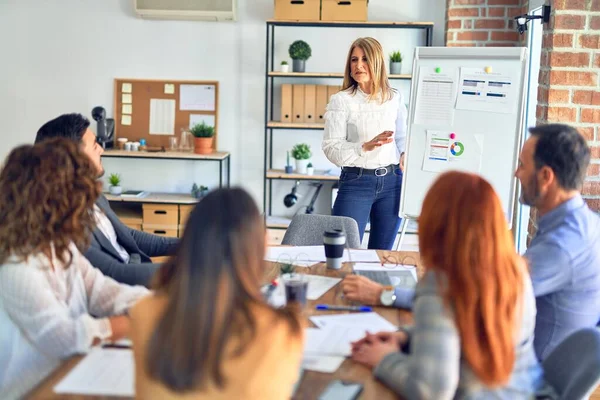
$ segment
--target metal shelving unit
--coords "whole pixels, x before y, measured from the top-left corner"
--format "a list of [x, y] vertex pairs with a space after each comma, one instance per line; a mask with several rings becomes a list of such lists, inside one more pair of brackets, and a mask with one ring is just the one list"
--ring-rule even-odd
[[[326, 182], [337, 182], [338, 177], [319, 173], [312, 175], [286, 174], [281, 170], [273, 169], [273, 131], [278, 130], [324, 130], [324, 124], [296, 123], [284, 123], [273, 120], [274, 110], [274, 104], [273, 100], [275, 79], [282, 78], [320, 78], [327, 79], [336, 78], [343, 79], [343, 73], [337, 72], [306, 72], [302, 73], [296, 72], [280, 72], [274, 71], [275, 38], [275, 27], [342, 28], [375, 28], [398, 29], [415, 29], [424, 31], [424, 41], [426, 46], [431, 46], [433, 37], [433, 22], [389, 22], [377, 21], [355, 22], [315, 21], [297, 21], [269, 20], [266, 23], [265, 98], [265, 107], [264, 172], [263, 205], [266, 217], [272, 216], [272, 180], [302, 180]], [[410, 80], [412, 75], [406, 74], [388, 76], [392, 80]], [[272, 226], [267, 223], [267, 227], [280, 228], [282, 226]]]

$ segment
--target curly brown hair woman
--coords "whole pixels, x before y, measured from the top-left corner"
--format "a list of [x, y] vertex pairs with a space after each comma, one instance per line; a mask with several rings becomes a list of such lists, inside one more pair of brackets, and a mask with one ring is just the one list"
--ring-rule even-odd
[[93, 206], [100, 190], [95, 178], [96, 172], [77, 144], [65, 139], [52, 139], [39, 144], [18, 147], [10, 153], [0, 174], [0, 324], [2, 331], [0, 338], [0, 398], [20, 398], [59, 365], [61, 360], [78, 353], [85, 353], [95, 344], [103, 340], [113, 340], [128, 335], [130, 319], [125, 315], [132, 304], [148, 292], [145, 288], [122, 285], [105, 276], [82, 256], [81, 251], [86, 249], [94, 222]]

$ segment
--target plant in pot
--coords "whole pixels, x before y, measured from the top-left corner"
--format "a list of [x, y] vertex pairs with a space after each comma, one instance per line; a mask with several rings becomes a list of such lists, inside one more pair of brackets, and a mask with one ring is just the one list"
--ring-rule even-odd
[[208, 192], [208, 187], [202, 185], [198, 186], [195, 182], [192, 187], [191, 193], [192, 197], [199, 199], [205, 196]]
[[402, 56], [400, 51], [395, 51], [390, 54], [390, 74], [401, 74]]
[[109, 175], [108, 180], [110, 184], [109, 190], [110, 194], [115, 195], [122, 195], [121, 179], [120, 175], [114, 173]]
[[314, 168], [312, 163], [308, 163], [307, 168], [307, 174], [310, 175], [314, 175]]
[[305, 72], [305, 61], [311, 57], [311, 49], [309, 45], [305, 42], [301, 40], [297, 40], [292, 43], [289, 48], [289, 55], [293, 62], [293, 72]]
[[194, 152], [197, 154], [209, 154], [213, 152], [213, 141], [215, 132], [214, 127], [207, 125], [204, 121], [200, 123], [193, 126], [189, 131], [195, 136], [194, 143]]
[[287, 61], [282, 61], [280, 67], [280, 71], [284, 73], [290, 72], [289, 71], [289, 65]]
[[300, 174], [307, 174], [307, 168], [309, 160], [312, 155], [309, 144], [301, 143], [295, 145], [292, 149], [292, 156], [296, 161], [296, 172]]

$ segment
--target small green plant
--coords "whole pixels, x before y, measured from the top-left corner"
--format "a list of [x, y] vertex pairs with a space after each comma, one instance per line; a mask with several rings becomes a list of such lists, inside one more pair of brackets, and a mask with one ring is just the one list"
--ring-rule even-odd
[[311, 150], [309, 145], [304, 143], [299, 143], [301, 144], [296, 144], [292, 149], [292, 157], [297, 160], [305, 160], [309, 159], [312, 155]]
[[288, 65], [288, 62], [287, 61], [283, 61], [282, 60], [281, 65]]
[[309, 162], [307, 166], [307, 168], [313, 168], [313, 164]]
[[190, 130], [191, 133], [197, 138], [209, 138], [214, 136], [215, 130], [214, 132], [214, 127], [207, 125], [204, 121], [202, 122], [194, 125]]
[[289, 48], [289, 54], [291, 59], [296, 60], [306, 60], [310, 58], [312, 54], [310, 46], [306, 42], [301, 40], [297, 40], [292, 43]]
[[200, 198], [204, 196], [208, 191], [208, 187], [202, 185], [198, 186], [195, 182], [192, 187], [191, 193], [194, 198]]
[[280, 274], [282, 275], [287, 274], [291, 274], [295, 271], [295, 267], [293, 264], [289, 263], [280, 263]]
[[395, 51], [390, 54], [390, 61], [393, 62], [402, 62], [402, 56], [400, 51]]
[[117, 174], [113, 173], [109, 175], [108, 180], [111, 186], [120, 186], [121, 181], [121, 177], [120, 174]]

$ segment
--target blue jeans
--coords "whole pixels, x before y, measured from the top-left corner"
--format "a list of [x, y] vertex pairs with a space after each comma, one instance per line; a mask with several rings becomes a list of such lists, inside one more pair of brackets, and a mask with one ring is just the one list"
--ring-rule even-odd
[[350, 217], [356, 220], [359, 228], [360, 237], [362, 241], [367, 222], [371, 223], [368, 249], [392, 249], [400, 225], [399, 208], [403, 173], [396, 165], [392, 173], [382, 176], [378, 176], [354, 172], [349, 172], [343, 169], [341, 173], [338, 193], [333, 208], [333, 215]]

